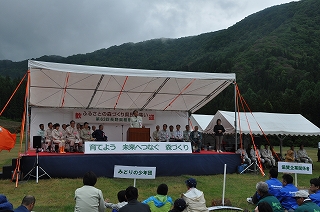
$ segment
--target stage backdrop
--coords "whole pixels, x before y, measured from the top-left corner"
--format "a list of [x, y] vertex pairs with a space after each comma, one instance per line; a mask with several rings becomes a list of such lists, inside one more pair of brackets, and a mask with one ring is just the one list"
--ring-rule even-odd
[[[128, 121], [124, 121], [125, 115], [128, 113], [132, 113], [132, 111], [124, 110], [101, 109], [99, 110], [75, 109], [63, 108], [42, 108], [32, 107], [31, 110], [30, 133], [30, 147], [34, 146], [33, 145], [32, 140], [33, 136], [37, 135], [39, 128], [39, 124], [44, 124], [46, 130], [48, 122], [63, 124], [69, 124], [70, 121], [73, 120], [77, 123], [83, 124], [86, 120], [90, 126], [96, 125], [97, 129], [99, 124], [104, 124], [104, 131], [108, 137], [108, 141], [126, 141], [126, 134], [130, 124]], [[143, 122], [144, 126], [151, 129], [150, 130], [151, 135], [155, 129], [156, 125], [160, 125], [161, 130], [162, 126], [165, 122], [168, 126], [171, 125], [176, 126], [176, 124], [180, 124], [183, 131], [188, 123], [188, 112], [170, 111], [139, 111], [140, 115], [144, 115]], [[91, 112], [91, 116], [89, 116], [89, 112]], [[82, 114], [80, 119], [79, 114]], [[106, 121], [101, 121], [103, 119]], [[113, 121], [110, 119], [113, 118]], [[123, 113], [123, 117], [121, 117]]]

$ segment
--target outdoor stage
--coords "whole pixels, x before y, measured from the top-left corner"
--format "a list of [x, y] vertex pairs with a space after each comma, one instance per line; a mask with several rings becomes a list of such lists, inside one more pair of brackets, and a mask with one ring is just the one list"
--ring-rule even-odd
[[[202, 150], [201, 153], [183, 154], [94, 154], [72, 153], [62, 154], [39, 152], [39, 164], [52, 178], [79, 178], [83, 177], [84, 173], [91, 170], [99, 177], [113, 177], [115, 165], [133, 166], [156, 167], [156, 176], [169, 176], [192, 175], [206, 175], [223, 174], [224, 168], [224, 164], [227, 164], [227, 173], [235, 173], [241, 162], [239, 154], [229, 153], [231, 152], [218, 153], [211, 151]], [[21, 168], [23, 175], [26, 175], [34, 166], [36, 159], [36, 155], [35, 151], [31, 151], [21, 157]], [[39, 168], [39, 176], [43, 173]], [[34, 171], [32, 175], [36, 175]]]

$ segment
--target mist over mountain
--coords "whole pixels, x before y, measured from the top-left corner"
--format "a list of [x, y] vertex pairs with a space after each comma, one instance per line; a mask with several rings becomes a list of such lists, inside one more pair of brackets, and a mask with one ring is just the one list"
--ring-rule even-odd
[[[320, 126], [320, 114], [318, 110], [320, 99], [320, 4], [320, 0], [302, 0], [300, 1], [271, 7], [251, 15], [227, 29], [198, 35], [176, 39], [162, 38], [136, 43], [126, 43], [121, 45], [95, 51], [91, 53], [74, 55], [66, 57], [54, 56], [43, 56], [34, 60], [63, 63], [128, 68], [164, 70], [171, 70], [197, 72], [226, 73], [236, 73], [237, 81], [241, 93], [253, 111], [277, 112], [282, 113], [300, 113], [318, 126]], [[0, 88], [5, 90], [0, 100], [0, 107], [4, 105], [14, 89], [13, 84], [27, 72], [27, 61], [15, 62], [3, 59], [0, 63]], [[215, 114], [217, 110], [234, 110], [234, 89], [232, 85], [204, 107], [196, 113]], [[9, 110], [3, 115], [10, 118], [17, 118]], [[11, 86], [4, 84], [11, 82]], [[16, 112], [20, 117], [22, 113]]]

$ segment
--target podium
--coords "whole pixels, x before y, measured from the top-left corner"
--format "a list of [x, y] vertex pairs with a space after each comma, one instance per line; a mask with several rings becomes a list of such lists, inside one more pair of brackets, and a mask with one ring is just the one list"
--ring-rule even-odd
[[128, 128], [127, 135], [127, 141], [135, 141], [146, 142], [150, 142], [150, 128]]

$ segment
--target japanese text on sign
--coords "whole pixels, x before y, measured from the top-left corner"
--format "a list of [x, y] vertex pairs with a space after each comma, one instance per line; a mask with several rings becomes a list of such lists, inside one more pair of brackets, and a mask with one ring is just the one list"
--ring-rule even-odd
[[96, 142], [85, 141], [85, 154], [115, 154], [122, 153], [135, 154], [140, 153], [138, 154], [145, 153], [192, 153], [191, 142], [100, 142]]
[[114, 170], [114, 177], [118, 178], [122, 178], [141, 179], [155, 179], [156, 173], [156, 167], [146, 167], [128, 166], [123, 166], [115, 165]]
[[278, 172], [291, 173], [308, 174], [312, 174], [312, 164], [305, 163], [301, 163], [285, 162], [278, 162]]

